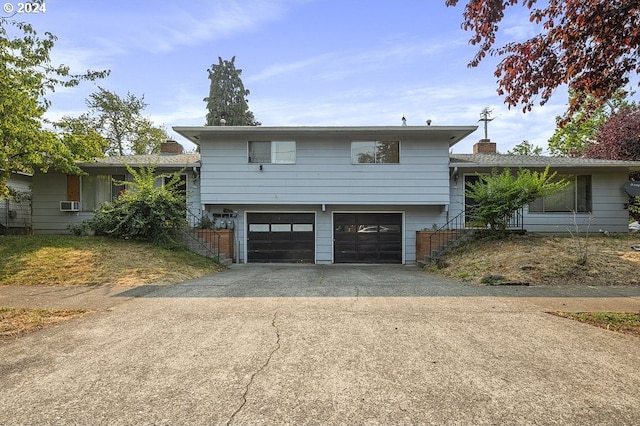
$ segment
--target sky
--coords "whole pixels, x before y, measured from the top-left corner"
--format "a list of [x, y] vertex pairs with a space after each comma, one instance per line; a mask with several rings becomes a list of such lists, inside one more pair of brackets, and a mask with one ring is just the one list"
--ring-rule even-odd
[[[13, 18], [31, 23], [40, 35], [47, 31], [58, 37], [52, 53], [52, 63], [69, 65], [72, 72], [111, 69], [110, 76], [97, 82], [84, 82], [78, 87], [58, 90], [47, 98], [52, 102], [46, 118], [56, 120], [65, 115], [77, 116], [86, 111], [85, 99], [100, 86], [124, 97], [128, 92], [143, 98], [148, 105], [143, 114], [168, 131], [169, 135], [190, 150], [196, 148], [172, 130], [172, 126], [204, 126], [207, 111], [204, 99], [209, 93], [208, 68], [221, 57], [228, 60], [235, 56], [248, 96], [249, 108], [264, 126], [399, 126], [404, 115], [408, 125], [422, 126], [428, 118], [435, 125], [479, 125], [477, 131], [453, 147], [454, 153], [470, 153], [475, 142], [484, 137], [483, 123], [478, 121], [483, 108], [491, 108], [493, 120], [488, 125], [488, 136], [503, 154], [524, 140], [546, 149], [548, 140], [555, 131], [555, 118], [566, 109], [567, 91], [560, 88], [548, 103], [524, 114], [521, 108], [508, 109], [497, 92], [497, 82], [493, 74], [499, 58], [488, 57], [477, 69], [466, 66], [477, 51], [468, 41], [472, 34], [461, 29], [464, 0], [456, 7], [445, 7], [445, 0], [231, 0], [190, 1], [146, 0], [47, 0], [45, 13], [17, 15]], [[509, 11], [501, 25], [499, 43], [524, 40], [534, 33], [526, 9], [518, 5]], [[7, 0], [17, 8], [18, 1]]]

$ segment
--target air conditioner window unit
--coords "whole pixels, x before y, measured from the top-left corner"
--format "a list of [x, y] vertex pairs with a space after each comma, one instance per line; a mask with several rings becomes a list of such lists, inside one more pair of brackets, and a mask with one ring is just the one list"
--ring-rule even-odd
[[69, 211], [76, 212], [80, 211], [80, 202], [76, 201], [60, 201], [60, 211]]

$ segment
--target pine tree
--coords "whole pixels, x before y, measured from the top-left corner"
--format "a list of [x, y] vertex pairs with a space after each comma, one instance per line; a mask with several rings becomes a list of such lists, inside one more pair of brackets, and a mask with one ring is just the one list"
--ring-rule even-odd
[[221, 120], [225, 120], [225, 125], [236, 126], [256, 126], [262, 124], [255, 119], [253, 112], [249, 111], [248, 102], [246, 98], [249, 94], [249, 90], [245, 89], [240, 76], [243, 70], [235, 68], [235, 55], [230, 61], [224, 60], [220, 57], [218, 59], [218, 64], [213, 64], [209, 70], [210, 88], [209, 97], [203, 99], [207, 104], [206, 126], [222, 125]]

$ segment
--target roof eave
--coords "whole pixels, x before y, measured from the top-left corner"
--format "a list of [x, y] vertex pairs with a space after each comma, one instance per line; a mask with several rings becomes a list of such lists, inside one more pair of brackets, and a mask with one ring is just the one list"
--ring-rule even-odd
[[249, 137], [289, 136], [293, 138], [297, 136], [313, 134], [320, 134], [329, 135], [333, 134], [346, 135], [352, 135], [356, 137], [398, 137], [411, 135], [415, 137], [421, 137], [436, 141], [447, 140], [450, 147], [477, 130], [478, 126], [268, 126], [174, 126], [173, 130], [198, 146], [206, 138], [221, 138], [231, 134]]

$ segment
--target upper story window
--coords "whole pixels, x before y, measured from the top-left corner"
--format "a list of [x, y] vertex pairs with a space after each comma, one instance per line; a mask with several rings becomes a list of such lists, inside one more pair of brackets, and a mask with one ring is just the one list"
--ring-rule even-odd
[[384, 163], [399, 164], [400, 141], [351, 141], [351, 154], [352, 164], [365, 164]]
[[562, 190], [554, 193], [548, 196], [542, 197], [529, 204], [529, 213], [544, 213], [567, 212], [586, 213], [591, 211], [592, 207], [592, 197], [591, 176], [587, 175], [580, 175], [576, 176], [560, 176], [570, 183]]
[[249, 141], [248, 146], [248, 163], [271, 164], [295, 164], [296, 158], [296, 141]]

